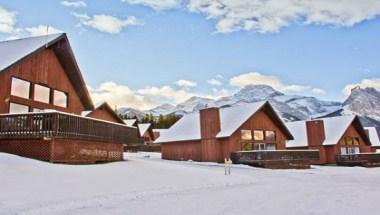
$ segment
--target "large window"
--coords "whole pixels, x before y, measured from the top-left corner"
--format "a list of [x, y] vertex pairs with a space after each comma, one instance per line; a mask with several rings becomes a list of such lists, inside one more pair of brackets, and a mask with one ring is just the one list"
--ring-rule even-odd
[[20, 97], [28, 99], [30, 98], [30, 89], [31, 83], [27, 81], [25, 81], [14, 77], [12, 78], [11, 89], [11, 95]]
[[252, 134], [251, 130], [241, 130], [241, 139], [244, 140], [252, 140]]
[[265, 140], [264, 139], [264, 131], [262, 130], [254, 130], [254, 140], [261, 141]]
[[67, 94], [64, 92], [56, 90], [54, 90], [54, 105], [66, 108], [67, 107], [67, 103], [68, 99], [67, 98]]
[[50, 88], [37, 84], [35, 84], [34, 87], [34, 100], [37, 101], [45, 103], [50, 103]]
[[20, 113], [25, 113], [29, 112], [29, 108], [28, 106], [14, 103], [10, 103], [9, 113], [15, 114]]
[[276, 136], [274, 131], [265, 131], [265, 140], [269, 142], [274, 142], [276, 140]]
[[360, 153], [359, 142], [359, 138], [351, 137], [345, 137], [340, 141], [341, 151], [341, 155], [353, 154]]

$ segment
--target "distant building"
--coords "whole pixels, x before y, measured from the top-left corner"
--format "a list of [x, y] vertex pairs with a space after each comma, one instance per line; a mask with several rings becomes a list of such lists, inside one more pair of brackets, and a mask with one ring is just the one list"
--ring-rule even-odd
[[144, 143], [144, 144], [151, 145], [155, 139], [151, 123], [139, 123], [141, 124], [137, 124], [138, 129], [140, 137], [141, 138], [143, 139]]
[[373, 165], [377, 165], [377, 161], [380, 157], [376, 158], [373, 156], [367, 154], [372, 152], [370, 140], [358, 117], [354, 115], [350, 115], [346, 116], [340, 116], [303, 121], [291, 122], [285, 124], [290, 130], [294, 136], [294, 140], [287, 141], [287, 149], [314, 149], [319, 150], [319, 159], [315, 164], [331, 164], [354, 165], [358, 164], [365, 165], [365, 160], [374, 159]]

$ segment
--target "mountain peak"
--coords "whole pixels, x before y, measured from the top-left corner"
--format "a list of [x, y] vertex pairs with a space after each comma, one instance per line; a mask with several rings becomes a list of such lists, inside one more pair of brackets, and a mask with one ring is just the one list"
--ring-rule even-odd
[[346, 112], [353, 112], [360, 115], [364, 115], [372, 117], [378, 119], [380, 119], [380, 91], [379, 91], [374, 88], [370, 87], [364, 88], [359, 88], [359, 87], [352, 90], [350, 95], [343, 104], [343, 107]]
[[235, 94], [234, 96], [240, 99], [242, 99], [248, 102], [252, 102], [266, 100], [273, 97], [280, 96], [284, 95], [284, 94], [276, 90], [272, 87], [268, 85], [246, 85]]

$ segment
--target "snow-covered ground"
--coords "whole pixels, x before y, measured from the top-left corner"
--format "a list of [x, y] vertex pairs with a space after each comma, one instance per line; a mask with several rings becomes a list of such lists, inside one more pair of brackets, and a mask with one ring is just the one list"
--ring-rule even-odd
[[308, 170], [272, 170], [255, 168], [237, 165], [233, 167], [231, 176], [225, 176], [223, 166], [211, 163], [182, 162], [166, 161], [161, 160], [159, 154], [149, 153], [126, 154], [129, 161], [95, 165], [68, 165], [52, 164], [0, 153], [0, 214], [113, 214], [129, 214], [133, 215], [148, 214], [197, 214], [202, 215], [225, 214], [287, 214], [291, 215], [302, 214], [375, 214], [379, 214], [378, 205], [380, 201], [380, 168], [369, 169], [357, 167], [353, 168], [341, 167], [324, 167], [316, 166]]

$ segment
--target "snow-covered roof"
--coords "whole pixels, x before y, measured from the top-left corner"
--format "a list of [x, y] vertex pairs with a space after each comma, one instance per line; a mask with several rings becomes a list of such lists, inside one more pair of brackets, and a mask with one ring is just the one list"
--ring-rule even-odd
[[81, 116], [87, 116], [91, 113], [93, 112], [91, 111], [82, 111], [81, 114]]
[[[236, 130], [267, 102], [258, 102], [225, 108], [221, 108], [220, 111], [221, 131], [216, 135], [217, 138], [228, 137], [232, 135]], [[200, 116], [199, 112], [185, 115], [178, 121], [169, 129], [165, 132], [155, 141], [156, 143], [169, 142], [181, 141], [188, 140], [197, 140], [201, 139], [200, 122]]]
[[170, 129], [152, 129], [153, 132], [157, 132], [162, 133], [167, 131]]
[[64, 34], [60, 33], [58, 34], [53, 34], [42, 36], [25, 38], [21, 39], [5, 41], [0, 41], [0, 71], [4, 70], [21, 59], [36, 51], [36, 50], [57, 39]]
[[148, 131], [148, 130], [151, 125], [151, 123], [140, 123], [142, 124], [138, 124], [138, 128], [141, 136], [147, 131]]
[[135, 119], [126, 119], [128, 120], [123, 120], [126, 125], [130, 126], [134, 126], [134, 124], [135, 124], [137, 120]]
[[380, 141], [378, 133], [375, 127], [365, 127], [365, 129], [367, 129], [369, 133], [369, 138], [372, 146], [376, 147], [380, 147]]
[[340, 139], [356, 117], [355, 115], [348, 115], [344, 116], [340, 116], [327, 118], [323, 118], [325, 129], [325, 136], [326, 138], [322, 145], [333, 145], [337, 144]]
[[297, 121], [295, 122], [290, 122], [286, 123], [287, 128], [289, 129], [292, 134], [294, 138], [294, 140], [291, 140], [287, 141], [286, 146], [289, 147], [307, 147], [308, 145], [307, 133], [306, 128], [306, 121]]
[[[323, 120], [324, 124], [325, 139], [322, 145], [333, 145], [337, 144], [340, 139], [356, 117], [355, 115], [345, 115], [347, 116], [342, 116], [323, 118], [317, 120]], [[294, 140], [287, 141], [287, 147], [304, 147], [308, 146], [307, 136], [306, 123], [307, 121], [298, 121], [296, 122], [292, 122], [286, 123], [286, 125], [294, 136]], [[307, 120], [312, 121], [314, 120]]]

